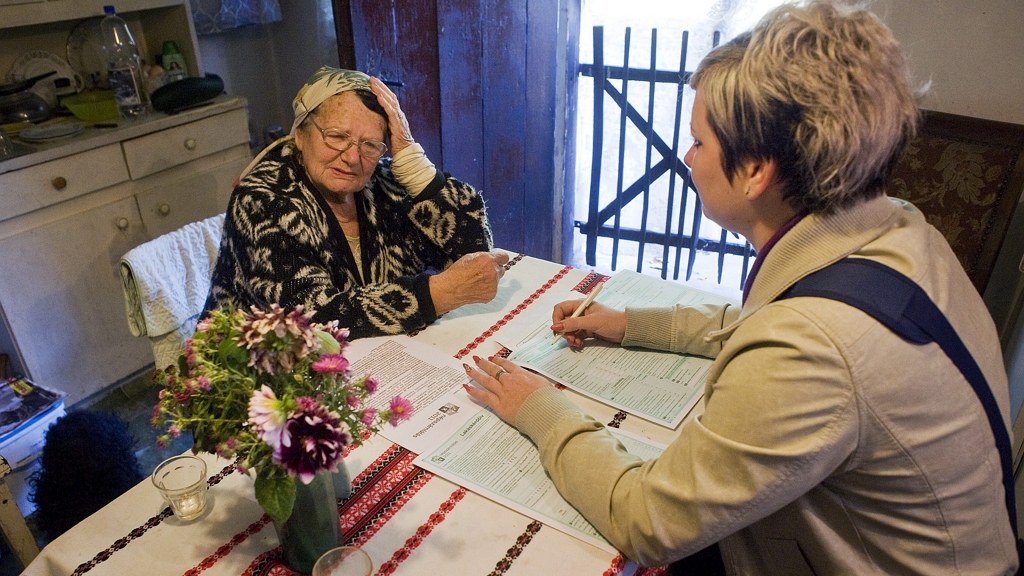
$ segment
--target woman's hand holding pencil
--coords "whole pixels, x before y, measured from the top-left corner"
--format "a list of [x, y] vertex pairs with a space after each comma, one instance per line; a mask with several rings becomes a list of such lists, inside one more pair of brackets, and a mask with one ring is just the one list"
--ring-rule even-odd
[[582, 347], [585, 339], [595, 337], [614, 343], [621, 343], [625, 333], [626, 323], [625, 311], [618, 311], [593, 301], [600, 291], [604, 283], [598, 283], [584, 300], [565, 301], [555, 306], [552, 316], [552, 329], [556, 340], [560, 336], [564, 337], [569, 345], [576, 348]]

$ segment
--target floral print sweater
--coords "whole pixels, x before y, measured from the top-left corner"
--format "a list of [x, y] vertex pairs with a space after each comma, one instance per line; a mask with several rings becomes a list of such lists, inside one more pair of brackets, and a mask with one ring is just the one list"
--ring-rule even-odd
[[341, 327], [348, 328], [353, 338], [410, 332], [432, 323], [437, 317], [429, 291], [428, 276], [445, 269], [465, 254], [492, 249], [492, 240], [482, 197], [474, 188], [439, 172], [432, 182], [414, 199], [390, 171], [390, 159], [381, 159], [367, 187], [357, 195], [362, 275], [339, 223], [300, 165], [294, 144], [289, 142], [267, 153], [257, 166], [234, 188], [227, 210], [222, 240], [205, 309], [228, 306], [269, 308], [275, 302], [286, 308], [303, 305], [317, 323], [338, 320]]

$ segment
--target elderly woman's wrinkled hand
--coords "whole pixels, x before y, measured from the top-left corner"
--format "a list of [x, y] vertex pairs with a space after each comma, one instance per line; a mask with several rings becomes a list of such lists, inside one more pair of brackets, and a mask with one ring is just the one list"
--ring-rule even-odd
[[465, 255], [444, 271], [430, 278], [430, 291], [436, 313], [440, 315], [466, 304], [483, 303], [489, 302], [496, 295], [498, 283], [505, 271], [504, 266], [509, 259], [507, 254], [500, 252], [478, 252]]
[[585, 339], [594, 337], [614, 343], [621, 343], [625, 335], [626, 323], [626, 316], [625, 312], [613, 309], [605, 305], [594, 302], [586, 308], [582, 316], [575, 318], [570, 317], [584, 300], [572, 300], [559, 303], [553, 310], [551, 330], [556, 333], [561, 333], [569, 345], [576, 348], [582, 347]]
[[390, 146], [392, 155], [406, 148], [414, 142], [406, 117], [400, 106], [396, 95], [377, 77], [371, 77], [370, 82], [371, 88], [377, 96], [378, 101], [387, 114], [390, 134]]
[[508, 360], [497, 357], [485, 359], [473, 356], [477, 369], [463, 363], [464, 368], [469, 376], [483, 388], [478, 388], [467, 384], [463, 386], [471, 397], [485, 404], [507, 423], [514, 425], [520, 407], [533, 392], [550, 384], [545, 378], [520, 367]]

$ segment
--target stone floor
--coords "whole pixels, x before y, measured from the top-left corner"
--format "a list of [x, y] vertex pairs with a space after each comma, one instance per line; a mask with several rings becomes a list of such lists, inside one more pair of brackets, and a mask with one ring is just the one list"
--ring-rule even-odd
[[[165, 459], [183, 452], [191, 447], [191, 438], [183, 437], [162, 448], [156, 445], [157, 430], [153, 429], [149, 422], [153, 408], [157, 400], [158, 386], [153, 382], [149, 371], [112, 390], [91, 405], [86, 409], [117, 414], [126, 424], [135, 442], [135, 450], [142, 472], [147, 475], [161, 462]], [[8, 549], [5, 542], [0, 541], [0, 576], [14, 576], [21, 573], [22, 568], [13, 554]], [[35, 535], [41, 549], [46, 543], [46, 539], [36, 531], [33, 514], [26, 519], [29, 527]], [[75, 409], [87, 408], [75, 406]], [[143, 482], [149, 482], [148, 478]]]

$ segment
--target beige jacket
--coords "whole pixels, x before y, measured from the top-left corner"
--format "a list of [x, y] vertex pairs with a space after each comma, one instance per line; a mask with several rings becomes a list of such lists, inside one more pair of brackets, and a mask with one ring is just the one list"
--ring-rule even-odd
[[766, 257], [742, 311], [709, 307], [698, 310], [629, 310], [625, 344], [704, 354], [715, 358], [706, 386], [704, 415], [683, 424], [680, 435], [657, 460], [640, 461], [623, 452], [611, 436], [552, 387], [532, 394], [517, 414], [516, 426], [537, 443], [543, 463], [561, 493], [624, 554], [647, 566], [672, 562], [719, 540], [729, 574], [1011, 574], [1018, 563], [1004, 501], [1000, 462], [988, 422], [970, 385], [936, 344], [910, 345], [859, 310], [821, 297], [772, 301], [800, 278], [848, 255], [875, 259], [915, 280], [942, 309], [982, 369], [1009, 427], [1008, 386], [994, 325], [982, 301], [942, 236], [909, 204], [880, 197], [833, 216], [809, 215], [783, 237]]

